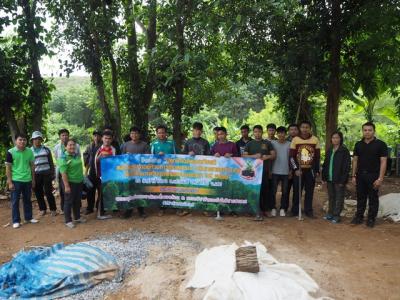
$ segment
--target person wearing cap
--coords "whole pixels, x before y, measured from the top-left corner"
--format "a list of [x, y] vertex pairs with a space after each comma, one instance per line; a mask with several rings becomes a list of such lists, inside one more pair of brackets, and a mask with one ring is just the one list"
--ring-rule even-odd
[[35, 170], [35, 182], [36, 184], [34, 189], [35, 195], [37, 199], [41, 216], [44, 216], [47, 212], [47, 207], [44, 196], [45, 194], [50, 210], [52, 216], [56, 216], [57, 212], [56, 204], [54, 196], [52, 192], [53, 190], [52, 182], [55, 178], [55, 169], [53, 160], [50, 149], [43, 145], [42, 146], [43, 138], [43, 134], [39, 131], [34, 131], [31, 138], [32, 144], [31, 151], [32, 149], [35, 158], [34, 162]]
[[24, 218], [27, 223], [38, 223], [38, 220], [34, 219], [32, 215], [31, 189], [35, 187], [34, 166], [34, 155], [31, 149], [26, 147], [27, 139], [24, 134], [17, 134], [15, 137], [15, 146], [7, 151], [6, 158], [6, 168], [7, 184], [8, 188], [11, 192], [12, 214], [13, 229], [19, 228], [21, 221], [19, 207], [20, 196], [22, 195], [23, 200]]
[[[66, 146], [69, 139], [70, 134], [68, 129], [63, 128], [58, 131], [58, 136], [59, 134], [60, 141], [53, 149], [55, 161], [57, 161], [65, 156], [66, 152]], [[64, 191], [62, 187], [63, 182], [58, 167], [56, 167], [56, 178], [58, 182], [59, 191], [60, 197], [61, 214], [63, 214], [64, 208], [64, 200], [65, 198]], [[75, 153], [80, 156], [80, 148], [79, 144], [75, 144]]]
[[98, 198], [100, 194], [101, 182], [96, 175], [95, 158], [96, 153], [102, 144], [102, 133], [98, 130], [94, 130], [93, 135], [93, 139], [92, 143], [88, 146], [83, 154], [85, 169], [85, 174], [94, 186], [87, 191], [87, 206], [86, 210], [85, 215], [88, 215], [94, 212], [94, 207], [96, 200], [96, 190]]

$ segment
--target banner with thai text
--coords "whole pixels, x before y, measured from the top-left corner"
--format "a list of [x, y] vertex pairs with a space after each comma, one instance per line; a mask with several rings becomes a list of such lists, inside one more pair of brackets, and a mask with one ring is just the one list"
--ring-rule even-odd
[[259, 199], [263, 167], [263, 160], [248, 158], [231, 158], [207, 156], [171, 155], [127, 154], [101, 158], [102, 188], [105, 210], [123, 209], [154, 206], [187, 209], [244, 213], [256, 213], [259, 208]]

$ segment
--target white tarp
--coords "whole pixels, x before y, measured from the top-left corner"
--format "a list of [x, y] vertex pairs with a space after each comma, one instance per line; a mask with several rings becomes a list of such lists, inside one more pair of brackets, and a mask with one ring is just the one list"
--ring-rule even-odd
[[275, 258], [268, 253], [266, 248], [260, 243], [252, 244], [246, 241], [245, 245], [252, 245], [256, 246], [258, 259], [260, 266], [260, 273], [235, 272], [236, 261], [235, 256], [235, 250], [239, 247], [235, 244], [219, 246], [204, 250], [197, 256], [195, 264], [195, 274], [185, 288], [209, 288], [203, 300], [237, 300], [241, 299], [250, 300], [260, 300], [264, 299], [273, 300], [307, 300], [316, 299], [308, 293], [317, 292], [319, 288], [318, 284], [301, 268], [294, 264], [279, 263]]
[[400, 193], [391, 193], [380, 197], [379, 200], [379, 206], [378, 217], [381, 218], [385, 218], [390, 219], [395, 222], [400, 222]]

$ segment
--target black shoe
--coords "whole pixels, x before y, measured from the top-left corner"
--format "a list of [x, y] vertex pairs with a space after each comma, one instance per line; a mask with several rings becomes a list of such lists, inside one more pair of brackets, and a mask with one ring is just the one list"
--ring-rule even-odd
[[352, 225], [358, 225], [363, 223], [363, 222], [362, 218], [356, 217], [354, 217], [351, 222]]
[[95, 211], [91, 210], [86, 210], [84, 214], [87, 215], [91, 214]]
[[368, 219], [366, 223], [366, 226], [370, 228], [373, 228], [375, 225], [375, 220], [371, 219]]

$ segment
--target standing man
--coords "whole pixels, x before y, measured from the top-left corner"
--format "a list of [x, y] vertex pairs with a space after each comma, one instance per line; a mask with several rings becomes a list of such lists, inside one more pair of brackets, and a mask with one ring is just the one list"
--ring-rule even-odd
[[156, 154], [160, 155], [169, 154], [177, 154], [178, 150], [173, 140], [168, 140], [167, 137], [167, 127], [163, 125], [158, 125], [156, 128], [156, 134], [157, 138], [151, 145], [151, 154]]
[[366, 225], [371, 228], [375, 226], [375, 220], [378, 212], [379, 204], [379, 198], [378, 193], [384, 179], [384, 175], [386, 171], [388, 150], [386, 143], [380, 140], [375, 137], [375, 126], [372, 122], [368, 122], [362, 125], [363, 139], [355, 144], [353, 159], [352, 182], [356, 185], [357, 197], [357, 211], [351, 223], [355, 225], [363, 223], [363, 218], [366, 207], [367, 197], [369, 200], [368, 218]]
[[215, 140], [210, 143], [210, 147], [212, 148], [214, 144], [218, 141], [218, 132], [220, 127], [218, 126], [217, 126], [213, 128], [214, 139]]
[[201, 136], [203, 132], [203, 124], [199, 122], [194, 122], [192, 128], [192, 138], [187, 140], [184, 144], [183, 153], [183, 154], [196, 155], [210, 155], [210, 146], [208, 141], [201, 137]]
[[226, 157], [237, 157], [238, 155], [236, 144], [232, 142], [227, 140], [227, 131], [225, 127], [219, 127], [219, 129], [217, 135], [218, 139], [216, 143], [212, 146], [211, 150], [211, 154], [217, 157], [223, 156]]
[[299, 126], [297, 124], [293, 123], [288, 126], [288, 135], [287, 140], [290, 142], [292, 142], [293, 138], [299, 135]]
[[102, 144], [97, 151], [95, 155], [95, 167], [97, 180], [100, 182], [100, 187], [99, 191], [100, 191], [98, 199], [96, 206], [98, 211], [97, 219], [102, 220], [109, 219], [113, 216], [105, 214], [103, 196], [101, 186], [101, 169], [100, 160], [105, 157], [110, 156], [116, 155], [116, 149], [112, 145], [113, 136], [113, 132], [109, 130], [105, 130], [102, 135]]
[[[294, 186], [293, 184], [294, 192], [294, 201], [292, 205], [292, 215], [297, 217], [299, 208], [299, 200], [301, 196], [301, 192], [304, 188], [305, 192], [304, 209], [306, 217], [314, 218], [313, 209], [313, 197], [316, 178], [319, 174], [320, 170], [320, 144], [318, 138], [312, 135], [311, 131], [312, 127], [310, 122], [304, 120], [300, 125], [300, 135], [293, 138], [290, 148], [290, 161], [292, 169], [295, 171]], [[301, 187], [299, 184], [301, 178]]]
[[19, 228], [21, 220], [20, 216], [19, 205], [20, 195], [22, 194], [23, 201], [24, 215], [26, 222], [33, 223], [38, 223], [38, 220], [34, 219], [32, 216], [31, 189], [35, 187], [34, 166], [34, 155], [31, 149], [26, 147], [27, 139], [25, 135], [21, 134], [17, 134], [15, 137], [15, 146], [7, 151], [6, 158], [6, 169], [7, 183], [8, 187], [11, 192], [12, 212], [13, 229]]
[[[149, 154], [151, 153], [149, 145], [145, 142], [141, 140], [141, 132], [139, 128], [134, 126], [130, 130], [130, 141], [125, 142], [122, 146], [121, 149], [122, 154]], [[140, 217], [145, 218], [147, 217], [144, 210], [144, 207], [138, 207], [138, 212]], [[127, 209], [124, 213], [124, 218], [129, 218], [132, 214], [132, 209]]]
[[[269, 180], [271, 172], [271, 161], [275, 159], [275, 152], [273, 149], [272, 144], [268, 141], [263, 139], [263, 127], [260, 125], [255, 125], [253, 128], [253, 135], [254, 139], [247, 144], [243, 153], [243, 157], [249, 157], [263, 160], [263, 173], [260, 194], [260, 209], [263, 214], [266, 215], [268, 210], [272, 210], [272, 203], [267, 202], [269, 201], [268, 195], [270, 187], [270, 182]], [[255, 220], [260, 221], [263, 219], [260, 213], [258, 213]]]
[[[161, 155], [170, 154], [177, 154], [178, 152], [174, 141], [172, 140], [168, 140], [167, 137], [167, 127], [163, 125], [158, 125], [156, 128], [156, 134], [157, 138], [151, 145], [151, 154]], [[166, 208], [160, 205], [160, 209], [158, 213], [158, 216], [163, 216]]]
[[97, 198], [100, 195], [101, 183], [99, 179], [96, 175], [95, 157], [96, 153], [102, 144], [102, 133], [98, 130], [93, 131], [93, 139], [92, 143], [88, 146], [83, 154], [84, 161], [85, 167], [85, 174], [92, 183], [93, 187], [87, 191], [87, 206], [86, 210], [85, 215], [88, 215], [94, 212], [94, 208], [96, 200], [96, 190], [97, 192]]
[[[54, 152], [54, 157], [55, 161], [57, 161], [65, 156], [65, 152], [66, 152], [65, 148], [69, 139], [70, 134], [68, 130], [64, 128], [59, 130], [58, 134], [60, 139], [60, 142], [55, 146], [53, 150]], [[58, 182], [58, 185], [60, 197], [60, 206], [62, 211], [61, 214], [63, 214], [64, 206], [64, 201], [65, 197], [63, 188], [62, 187], [63, 182], [58, 167], [56, 169], [56, 178]], [[79, 144], [75, 144], [75, 153], [80, 156], [80, 148]]]
[[246, 146], [248, 142], [249, 142], [253, 139], [249, 136], [250, 129], [248, 125], [244, 125], [240, 127], [241, 133], [241, 139], [236, 142], [237, 149], [239, 156], [242, 156], [244, 152]]
[[50, 210], [52, 216], [57, 216], [57, 211], [55, 198], [53, 194], [53, 187], [52, 182], [55, 178], [55, 169], [53, 160], [52, 155], [50, 149], [43, 145], [42, 146], [43, 138], [41, 131], [34, 131], [31, 138], [33, 145], [31, 148], [34, 154], [35, 160], [34, 162], [35, 166], [35, 186], [34, 190], [38, 203], [41, 217], [47, 213], [47, 206], [44, 197], [45, 194]]
[[267, 125], [267, 137], [266, 139], [271, 142], [271, 141], [276, 140], [276, 135], [275, 137], [277, 126], [273, 123], [271, 123]]
[[286, 138], [286, 128], [282, 126], [277, 128], [277, 133], [278, 139], [271, 142], [274, 149], [276, 153], [276, 157], [273, 163], [272, 172], [272, 199], [273, 209], [271, 213], [272, 216], [276, 216], [276, 197], [277, 189], [280, 182], [281, 184], [281, 192], [282, 190], [280, 209], [280, 217], [286, 216], [286, 212], [288, 208], [289, 204], [288, 183], [289, 178], [290, 174], [289, 165], [289, 160], [290, 142]]

